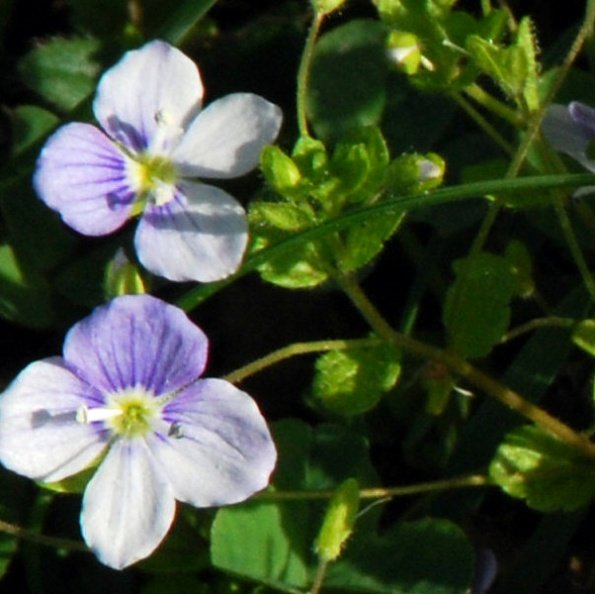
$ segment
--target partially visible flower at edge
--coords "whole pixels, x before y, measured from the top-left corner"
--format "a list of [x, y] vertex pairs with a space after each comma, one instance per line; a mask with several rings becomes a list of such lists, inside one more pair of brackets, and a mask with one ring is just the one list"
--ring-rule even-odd
[[174, 518], [176, 500], [199, 507], [216, 506], [240, 502], [266, 486], [276, 461], [276, 451], [266, 423], [253, 399], [226, 381], [212, 378], [198, 379], [205, 368], [208, 338], [180, 309], [148, 295], [127, 295], [112, 300], [72, 327], [66, 336], [62, 357], [47, 358], [28, 365], [0, 397], [0, 462], [12, 471], [42, 482], [57, 482], [74, 475], [101, 461], [84, 491], [81, 526], [84, 539], [103, 563], [119, 570], [151, 554], [165, 536]]
[[102, 129], [83, 123], [72, 123], [61, 127], [48, 139], [39, 157], [33, 183], [38, 195], [51, 208], [59, 212], [65, 223], [84, 235], [101, 236], [117, 230], [132, 216], [142, 214], [135, 236], [135, 244], [139, 260], [149, 271], [174, 281], [194, 280], [208, 282], [223, 278], [235, 272], [241, 263], [247, 242], [247, 219], [243, 207], [225, 191], [197, 180], [211, 178], [228, 179], [245, 174], [257, 165], [262, 148], [274, 140], [281, 125], [281, 109], [251, 92], [231, 94], [213, 102], [202, 111], [203, 87], [197, 65], [179, 50], [163, 41], [157, 40], [125, 54], [117, 64], [105, 72], [100, 80], [93, 106], [94, 114]]
[[[595, 173], [595, 109], [574, 100], [566, 106], [558, 104], [551, 105], [546, 112], [542, 125], [542, 130], [545, 137], [555, 150], [564, 153], [578, 161], [584, 168]], [[577, 196], [595, 191], [594, 187], [586, 187], [578, 190], [574, 195]]]

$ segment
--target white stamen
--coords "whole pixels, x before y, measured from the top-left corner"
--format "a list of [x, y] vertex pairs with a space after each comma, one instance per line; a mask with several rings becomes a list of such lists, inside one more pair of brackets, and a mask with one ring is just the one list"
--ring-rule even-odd
[[123, 410], [116, 408], [112, 408], [98, 407], [90, 409], [85, 405], [81, 405], [77, 410], [76, 415], [76, 422], [83, 424], [89, 424], [93, 422], [105, 420], [119, 416], [123, 414]]

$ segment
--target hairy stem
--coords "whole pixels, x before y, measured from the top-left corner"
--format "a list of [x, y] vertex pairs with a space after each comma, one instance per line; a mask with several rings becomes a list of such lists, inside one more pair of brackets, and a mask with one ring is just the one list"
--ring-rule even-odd
[[[427, 493], [437, 492], [455, 489], [490, 486], [490, 479], [484, 475], [470, 475], [403, 486], [364, 488], [359, 490], [360, 499], [388, 499], [405, 496], [412, 496]], [[279, 491], [270, 490], [262, 492], [255, 496], [258, 499], [277, 501], [286, 500], [320, 500], [329, 499], [335, 494], [337, 490]]]
[[577, 432], [542, 409], [524, 398], [516, 392], [481, 371], [454, 353], [437, 348], [395, 331], [379, 313], [355, 281], [347, 276], [341, 281], [342, 287], [353, 303], [377, 334], [381, 337], [391, 341], [396, 347], [423, 358], [441, 362], [457, 375], [532, 422], [574, 447], [588, 457], [595, 458], [595, 445], [585, 436]]
[[269, 367], [286, 359], [296, 356], [314, 353], [326, 352], [333, 350], [345, 350], [354, 348], [371, 347], [379, 344], [380, 340], [375, 338], [369, 339], [339, 340], [328, 340], [294, 343], [274, 351], [228, 374], [223, 378], [232, 383], [238, 383], [250, 376], [260, 372]]
[[315, 14], [307, 36], [305, 45], [298, 71], [297, 80], [297, 95], [296, 99], [297, 121], [300, 134], [303, 138], [309, 136], [306, 109], [306, 99], [312, 59], [316, 40], [318, 36], [323, 19], [323, 15], [317, 12]]

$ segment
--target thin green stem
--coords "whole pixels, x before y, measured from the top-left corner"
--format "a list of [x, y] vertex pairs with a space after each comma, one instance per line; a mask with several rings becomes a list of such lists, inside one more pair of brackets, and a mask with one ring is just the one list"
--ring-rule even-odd
[[595, 444], [591, 443], [588, 438], [577, 432], [542, 409], [524, 398], [516, 392], [487, 375], [454, 353], [437, 348], [395, 331], [379, 313], [353, 278], [347, 277], [340, 280], [343, 289], [374, 331], [381, 337], [392, 342], [395, 346], [422, 358], [441, 362], [457, 375], [508, 407], [575, 448], [588, 457], [595, 458]]
[[577, 323], [575, 319], [555, 316], [548, 316], [550, 317], [538, 318], [531, 320], [512, 329], [503, 336], [500, 342], [505, 343], [515, 339], [525, 334], [541, 328], [563, 328], [567, 329], [572, 327]]
[[507, 155], [512, 156], [514, 153], [514, 148], [498, 131], [470, 102], [465, 99], [460, 92], [454, 92], [450, 95], [453, 99], [470, 118], [476, 123], [478, 127], [482, 129], [491, 140], [504, 151]]
[[76, 551], [90, 551], [83, 543], [67, 539], [47, 536], [30, 531], [16, 525], [0, 520], [0, 532], [13, 536], [19, 539], [27, 541], [31, 543], [38, 544], [55, 548], [61, 548]]
[[[279, 256], [286, 254], [307, 242], [322, 239], [331, 233], [336, 232], [379, 216], [392, 216], [396, 213], [413, 211], [441, 204], [452, 203], [464, 200], [482, 198], [487, 195], [500, 194], [512, 195], [531, 190], [563, 188], [574, 188], [591, 185], [595, 185], [595, 175], [589, 173], [552, 175], [491, 180], [446, 187], [425, 193], [390, 197], [377, 203], [348, 211], [315, 227], [292, 235], [270, 247], [251, 254], [237, 273], [219, 282], [198, 285], [177, 299], [177, 305], [186, 311], [190, 311], [223, 288], [250, 272]], [[3, 184], [0, 180], [0, 192]]]
[[[582, 49], [584, 44], [591, 34], [595, 23], [595, 3], [591, 0], [587, 0], [586, 7], [585, 17], [581, 26], [572, 44], [556, 74], [555, 78], [542, 104], [542, 112], [551, 104], [561, 87], [578, 55]], [[539, 124], [543, 118], [543, 113], [540, 114]]]
[[248, 377], [260, 372], [269, 367], [286, 359], [296, 356], [314, 353], [326, 352], [333, 350], [345, 350], [355, 348], [362, 348], [374, 346], [379, 344], [380, 340], [375, 338], [370, 339], [336, 340], [329, 340], [294, 343], [274, 351], [224, 376], [224, 378], [231, 383], [239, 383]]
[[300, 136], [305, 137], [309, 136], [306, 108], [307, 98], [307, 92], [312, 60], [316, 41], [318, 36], [323, 19], [323, 15], [317, 12], [314, 16], [306, 40], [298, 71], [297, 80], [297, 95], [296, 100], [297, 120]]
[[579, 243], [573, 230], [571, 222], [561, 200], [556, 200], [555, 209], [567, 244], [585, 285], [592, 299], [595, 301], [595, 280], [594, 280]]
[[312, 587], [309, 592], [309, 594], [319, 594], [323, 584], [327, 569], [328, 565], [328, 561], [324, 559], [320, 559]]
[[486, 109], [497, 115], [509, 123], [516, 128], [520, 127], [523, 123], [523, 120], [516, 111], [511, 108], [488, 93], [477, 84], [474, 83], [464, 88], [464, 93]]
[[[360, 499], [389, 499], [406, 496], [411, 496], [428, 493], [457, 489], [489, 486], [491, 483], [488, 477], [484, 475], [469, 475], [464, 476], [403, 486], [367, 488], [360, 489], [359, 493]], [[254, 497], [257, 499], [277, 501], [292, 500], [324, 500], [332, 498], [337, 490], [279, 491], [270, 490], [262, 492]]]
[[[507, 171], [506, 178], [511, 179], [517, 177], [525, 160], [530, 147], [538, 135], [545, 112], [555, 96], [566, 76], [572, 64], [576, 58], [593, 27], [593, 22], [595, 18], [595, 2], [590, 2], [587, 7], [587, 12], [583, 23], [578, 33], [558, 72], [555, 80], [540, 108], [533, 113], [524, 136]], [[498, 196], [491, 204], [469, 251], [469, 260], [483, 250], [491, 229], [502, 207], [502, 199]], [[481, 93], [477, 94], [476, 89], [471, 91], [481, 98]], [[506, 111], [498, 114], [506, 118]], [[464, 290], [464, 281], [460, 290]]]

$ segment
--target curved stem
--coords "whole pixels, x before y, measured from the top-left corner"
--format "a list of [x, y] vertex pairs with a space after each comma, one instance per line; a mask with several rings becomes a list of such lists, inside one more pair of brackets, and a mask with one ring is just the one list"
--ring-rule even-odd
[[318, 566], [312, 587], [307, 594], [319, 594], [323, 584], [327, 569], [328, 565], [328, 561], [321, 559], [319, 562]]
[[573, 229], [570, 220], [561, 200], [556, 200], [555, 208], [564, 236], [573, 258], [591, 298], [595, 301], [595, 282]]
[[577, 449], [586, 456], [595, 458], [595, 445], [586, 437], [560, 421], [541, 408], [523, 398], [518, 393], [484, 373], [454, 353], [442, 350], [395, 331], [384, 319], [352, 278], [347, 277], [341, 280], [342, 287], [353, 303], [377, 334], [381, 337], [391, 341], [397, 347], [423, 358], [441, 362], [456, 374], [513, 410]]
[[511, 330], [504, 335], [499, 343], [505, 343], [525, 334], [541, 328], [551, 327], [564, 328], [570, 328], [577, 323], [575, 319], [555, 316], [548, 316], [550, 317], [537, 318], [516, 327]]
[[4, 533], [29, 542], [55, 548], [62, 548], [77, 551], [83, 551], [90, 552], [87, 546], [82, 543], [68, 539], [47, 536], [30, 531], [16, 525], [0, 520], [0, 532]]
[[486, 134], [490, 139], [504, 151], [507, 155], [512, 156], [514, 153], [514, 148], [482, 114], [458, 92], [455, 92], [450, 95], [453, 99], [467, 114]]
[[[421, 483], [405, 486], [365, 488], [359, 490], [360, 499], [390, 499], [395, 497], [408, 496], [454, 489], [488, 486], [492, 484], [486, 475], [469, 475], [466, 476]], [[329, 499], [336, 494], [336, 490], [283, 491], [271, 491], [262, 492], [256, 495], [255, 499], [278, 501], [287, 500], [318, 500]]]
[[[517, 177], [525, 160], [530, 147], [539, 133], [540, 127], [547, 108], [551, 103], [564, 80], [572, 64], [576, 58], [592, 29], [595, 18], [595, 2], [590, 1], [587, 6], [587, 11], [582, 25], [576, 37], [559, 70], [555, 80], [540, 108], [533, 113], [524, 136], [507, 171], [506, 178], [510, 179]], [[502, 207], [502, 199], [498, 197], [491, 204], [470, 249], [469, 255], [471, 259], [482, 250], [487, 240], [490, 231]], [[466, 282], [461, 282], [462, 291]], [[588, 287], [591, 292], [590, 281]]]
[[[233, 275], [221, 281], [198, 285], [180, 297], [176, 302], [178, 306], [186, 311], [190, 311], [223, 288], [262, 265], [308, 241], [313, 241], [325, 237], [329, 234], [363, 222], [376, 216], [391, 215], [401, 212], [406, 212], [441, 204], [480, 198], [487, 195], [500, 194], [512, 195], [529, 190], [563, 188], [574, 188], [595, 184], [595, 176], [591, 173], [523, 177], [515, 179], [501, 179], [470, 183], [442, 188], [425, 193], [417, 193], [404, 196], [391, 196], [377, 203], [349, 211], [307, 230], [295, 233], [274, 245], [251, 254], [244, 263], [241, 269]], [[3, 185], [0, 180], [0, 192]]]
[[298, 343], [294, 343], [274, 351], [224, 376], [223, 379], [233, 383], [238, 383], [250, 376], [260, 372], [269, 367], [277, 363], [294, 356], [338, 350], [367, 347], [378, 345], [381, 341], [375, 337], [370, 339], [336, 340], [328, 340]]
[[523, 123], [522, 118], [512, 109], [485, 91], [478, 85], [474, 83], [464, 88], [465, 94], [493, 113], [499, 116], [515, 127], [520, 127]]
[[323, 15], [317, 12], [315, 14], [307, 36], [305, 45], [298, 71], [297, 80], [297, 95], [296, 100], [297, 120], [300, 136], [305, 137], [309, 136], [306, 109], [306, 98], [309, 78], [315, 43], [318, 36], [323, 19]]

